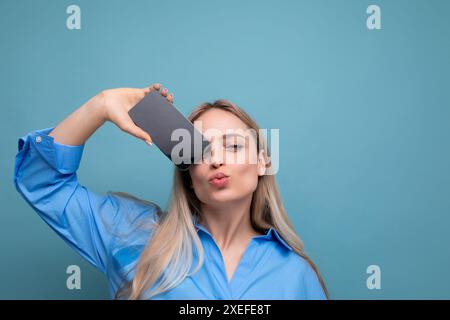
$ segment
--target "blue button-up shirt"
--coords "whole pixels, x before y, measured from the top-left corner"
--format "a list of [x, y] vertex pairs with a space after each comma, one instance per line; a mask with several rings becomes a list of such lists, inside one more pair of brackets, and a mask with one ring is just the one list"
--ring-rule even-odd
[[[157, 211], [156, 206], [109, 193], [103, 195], [95, 193], [79, 183], [76, 172], [79, 166], [85, 144], [73, 146], [58, 143], [48, 134], [54, 129], [53, 127], [30, 132], [18, 139], [18, 152], [15, 159], [14, 176], [15, 187], [27, 202], [57, 234], [84, 258], [107, 276], [111, 298], [125, 281], [131, 280], [134, 275], [133, 269], [152, 232], [152, 227], [139, 228], [157, 221]], [[228, 279], [221, 251], [207, 228], [194, 220], [194, 223], [205, 253], [203, 266], [195, 273], [188, 276], [175, 288], [152, 297], [152, 299], [322, 299], [326, 298], [315, 273], [305, 259], [300, 256], [282, 239], [274, 228], [269, 228], [265, 234], [252, 237], [230, 281]], [[194, 245], [194, 257], [193, 270], [198, 260], [198, 255]]]

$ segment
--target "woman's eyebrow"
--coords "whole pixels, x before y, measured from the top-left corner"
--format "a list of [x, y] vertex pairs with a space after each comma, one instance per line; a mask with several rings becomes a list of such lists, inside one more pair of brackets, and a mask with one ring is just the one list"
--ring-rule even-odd
[[[235, 136], [240, 137], [245, 139], [246, 138], [242, 135], [238, 133], [229, 133], [227, 134], [223, 134], [222, 136], [222, 140], [231, 137]], [[212, 141], [215, 137], [216, 136], [212, 136], [207, 139], [209, 142], [213, 142]]]
[[228, 133], [230, 134], [225, 134], [221, 137], [226, 138], [231, 137], [233, 136], [237, 136], [239, 137], [246, 138], [242, 135], [237, 133]]

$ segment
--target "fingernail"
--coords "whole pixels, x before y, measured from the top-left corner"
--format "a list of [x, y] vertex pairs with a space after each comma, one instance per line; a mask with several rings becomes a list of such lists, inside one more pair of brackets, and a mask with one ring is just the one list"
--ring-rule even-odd
[[144, 141], [149, 145], [150, 145], [150, 146], [154, 144], [150, 141], [148, 140]]

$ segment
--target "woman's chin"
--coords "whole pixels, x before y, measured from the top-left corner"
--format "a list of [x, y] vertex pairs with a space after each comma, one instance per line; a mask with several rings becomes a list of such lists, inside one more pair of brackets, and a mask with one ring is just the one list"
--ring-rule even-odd
[[210, 193], [208, 199], [209, 197], [209, 202], [214, 203], [224, 203], [236, 200], [236, 196], [235, 198], [231, 193], [230, 190], [224, 189], [220, 189], [222, 190], [216, 190]]

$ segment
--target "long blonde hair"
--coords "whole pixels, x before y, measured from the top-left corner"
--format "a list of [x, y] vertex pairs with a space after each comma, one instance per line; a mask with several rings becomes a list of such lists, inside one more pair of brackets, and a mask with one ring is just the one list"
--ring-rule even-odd
[[[190, 273], [194, 258], [193, 251], [195, 245], [198, 253], [198, 263], [192, 274], [198, 271], [203, 264], [204, 254], [202, 245], [194, 224], [194, 220], [200, 217], [200, 201], [190, 187], [191, 181], [189, 171], [182, 171], [175, 166], [173, 177], [173, 186], [169, 200], [168, 211], [157, 213], [160, 217], [152, 232], [152, 236], [143, 250], [137, 263], [134, 278], [119, 289], [115, 298], [139, 299], [148, 298], [169, 290], [180, 284]], [[250, 216], [251, 224], [255, 230], [263, 232], [272, 226], [294, 251], [306, 260], [316, 273], [327, 298], [329, 297], [328, 291], [316, 266], [304, 252], [304, 246], [302, 241], [295, 231], [284, 208], [274, 175], [259, 176], [259, 180], [251, 202]], [[192, 123], [204, 113], [212, 109], [220, 109], [231, 113], [236, 116], [251, 129], [259, 133], [259, 126], [245, 111], [229, 101], [221, 99], [211, 103], [204, 103], [195, 108], [188, 117]], [[268, 168], [271, 166], [270, 155], [267, 144], [264, 138], [258, 135], [258, 153], [262, 147]]]

